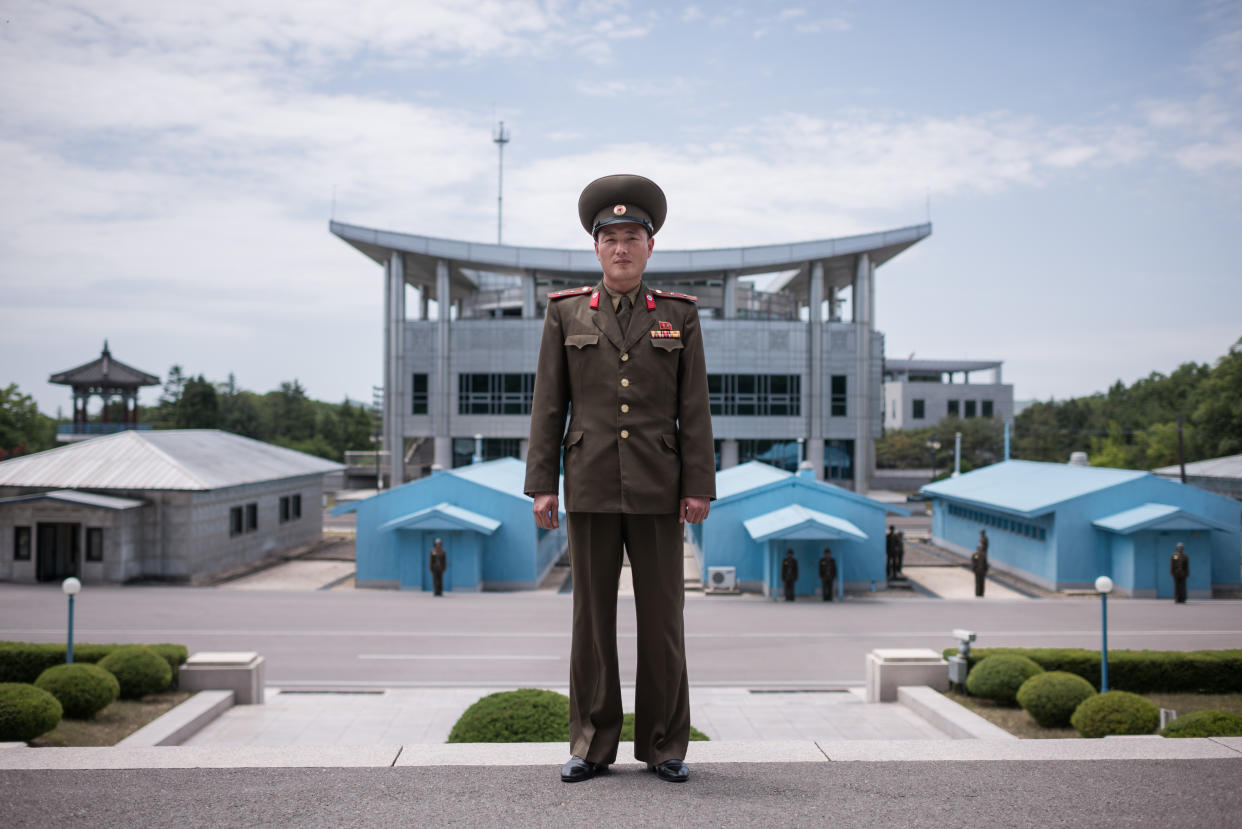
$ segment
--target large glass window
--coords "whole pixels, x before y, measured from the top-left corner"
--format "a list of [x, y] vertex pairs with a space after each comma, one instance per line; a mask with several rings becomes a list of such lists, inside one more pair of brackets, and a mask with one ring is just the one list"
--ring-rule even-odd
[[[507, 457], [520, 458], [520, 438], [483, 438], [482, 443], [482, 461], [494, 460]], [[453, 452], [453, 468], [471, 465], [473, 461], [476, 444], [475, 438], [454, 438], [452, 442]]]
[[947, 403], [947, 415], [956, 417], [960, 415], [960, 401], [956, 400], [949, 400]]
[[852, 466], [854, 455], [854, 440], [826, 440], [824, 451], [824, 478], [828, 480], [848, 480], [853, 478]]
[[994, 414], [994, 402], [990, 400], [985, 400], [981, 402], [981, 411], [982, 417], [988, 418], [992, 418]]
[[801, 445], [795, 440], [753, 440], [739, 439], [738, 444], [738, 464], [753, 461], [758, 461], [796, 473], [801, 459]]
[[708, 374], [709, 403], [712, 415], [761, 416], [800, 416], [800, 375]]
[[834, 417], [842, 417], [847, 416], [847, 375], [831, 375], [830, 382], [830, 415]]
[[533, 398], [534, 374], [464, 374], [459, 374], [458, 414], [511, 415], [530, 415]]
[[925, 419], [925, 400], [921, 399], [914, 399], [912, 402], [912, 418], [918, 420]]
[[973, 400], [964, 400], [965, 408], [965, 418], [972, 418], [976, 416], [977, 412], [977, 401]]

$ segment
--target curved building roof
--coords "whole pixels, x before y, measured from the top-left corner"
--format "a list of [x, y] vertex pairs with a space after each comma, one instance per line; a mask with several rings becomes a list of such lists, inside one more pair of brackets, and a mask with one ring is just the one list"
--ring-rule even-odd
[[[809, 262], [823, 262], [829, 283], [845, 283], [853, 279], [856, 256], [866, 252], [877, 266], [931, 234], [930, 223], [868, 234], [777, 245], [689, 250], [660, 250], [646, 268], [645, 277], [657, 282], [693, 281], [735, 270], [741, 275], [797, 269]], [[447, 260], [458, 268], [511, 273], [534, 270], [543, 278], [594, 282], [599, 276], [599, 264], [588, 244], [576, 249], [522, 247], [437, 238], [370, 228], [331, 221], [329, 231], [382, 265], [394, 251], [405, 254], [407, 280], [418, 281], [433, 279], [436, 260]], [[797, 278], [783, 287], [796, 288]]]

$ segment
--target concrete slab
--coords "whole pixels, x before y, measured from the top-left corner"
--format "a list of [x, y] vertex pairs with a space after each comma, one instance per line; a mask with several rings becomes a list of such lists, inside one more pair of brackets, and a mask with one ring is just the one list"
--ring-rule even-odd
[[[944, 599], [957, 599], [974, 598], [974, 574], [964, 567], [924, 566], [904, 565], [901, 573], [911, 582], [926, 591]], [[998, 600], [1029, 600], [1030, 598], [990, 578], [986, 582], [985, 596], [978, 599], [979, 601]]]
[[234, 691], [213, 690], [199, 692], [122, 740], [116, 746], [120, 748], [130, 748], [148, 746], [172, 746], [179, 745], [212, 722], [234, 704]]
[[0, 769], [195, 769], [218, 768], [327, 768], [390, 767], [400, 754], [400, 746], [390, 745], [356, 746], [328, 745], [324, 746], [235, 746], [225, 747], [207, 746], [48, 748], [0, 752]]
[[352, 575], [356, 568], [355, 562], [307, 560], [303, 559], [283, 563], [259, 572], [218, 585], [216, 589], [225, 590], [254, 590], [309, 591], [317, 590]]
[[1015, 736], [927, 686], [903, 686], [898, 689], [898, 702], [905, 706], [928, 722], [955, 739], [1016, 740]]
[[1242, 754], [1242, 737], [1219, 737], [1211, 739], [1216, 742]]
[[1242, 759], [1242, 755], [1210, 739], [1156, 739], [1134, 741], [1074, 739], [1020, 740], [957, 740], [946, 742], [914, 741], [822, 741], [817, 744], [828, 758], [834, 761], [857, 762], [1030, 761]]

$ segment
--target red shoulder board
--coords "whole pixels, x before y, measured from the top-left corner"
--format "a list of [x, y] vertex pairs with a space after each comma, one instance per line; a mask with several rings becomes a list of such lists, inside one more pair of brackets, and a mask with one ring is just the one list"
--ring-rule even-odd
[[555, 300], [573, 296], [583, 295], [591, 292], [593, 288], [589, 286], [583, 286], [585, 287], [567, 289], [550, 292], [547, 295], [548, 300]]
[[694, 303], [697, 303], [697, 297], [692, 295], [687, 294], [674, 291], [669, 291], [657, 289], [651, 289], [651, 292], [657, 296], [663, 298], [677, 299]]

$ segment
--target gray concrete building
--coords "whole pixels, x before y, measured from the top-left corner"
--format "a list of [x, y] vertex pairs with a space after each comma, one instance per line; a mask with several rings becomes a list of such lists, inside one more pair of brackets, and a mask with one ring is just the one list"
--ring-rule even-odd
[[126, 431], [0, 462], [0, 580], [22, 582], [55, 581], [74, 575], [86, 583], [117, 583], [141, 579], [194, 583], [315, 542], [323, 536], [323, 476], [343, 466], [301, 453], [218, 430], [170, 430], [166, 431]]
[[[1002, 361], [937, 360], [925, 359], [890, 360], [885, 361], [883, 376], [883, 422], [886, 429], [902, 430], [922, 428], [935, 425], [948, 416], [967, 418], [981, 417], [1008, 420], [1014, 416], [1013, 385], [1002, 382]], [[971, 374], [987, 372], [983, 382], [971, 382]]]
[[[756, 459], [793, 470], [805, 459], [819, 476], [858, 490], [867, 490], [873, 464], [873, 441], [881, 432], [883, 335], [874, 329], [876, 268], [931, 234], [930, 224], [870, 234], [790, 244], [725, 249], [656, 251], [644, 276], [650, 286], [697, 295], [702, 323], [719, 469]], [[600, 266], [586, 240], [580, 249], [532, 248], [441, 239], [333, 222], [330, 231], [384, 268], [384, 448], [389, 451], [386, 479], [391, 485], [427, 474], [433, 464], [446, 469], [469, 463], [472, 458], [525, 457], [533, 382], [548, 292], [598, 283]], [[848, 320], [841, 314], [844, 298], [850, 299]]]

